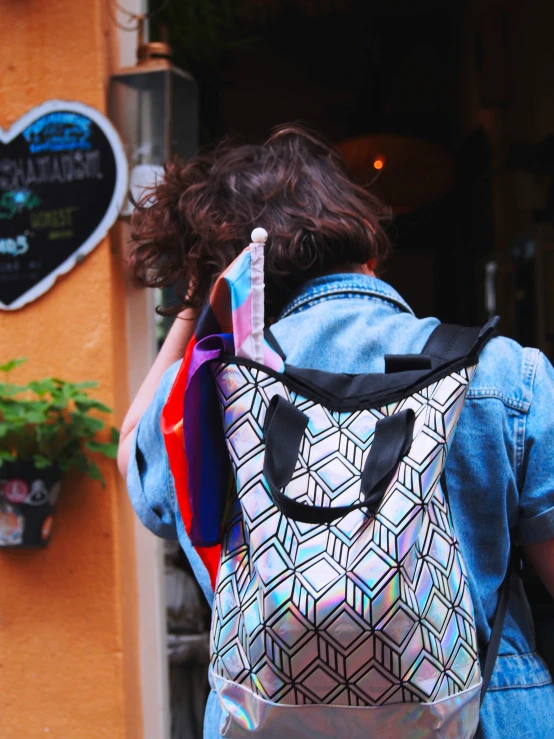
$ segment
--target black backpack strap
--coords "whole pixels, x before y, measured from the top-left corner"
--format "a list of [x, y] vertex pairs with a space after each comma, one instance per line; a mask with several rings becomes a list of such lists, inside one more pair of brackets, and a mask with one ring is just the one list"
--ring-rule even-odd
[[489, 642], [485, 651], [482, 667], [482, 683], [480, 697], [480, 704], [482, 704], [486, 694], [498, 655], [504, 623], [507, 610], [512, 581], [515, 575], [516, 564], [515, 563], [514, 553], [512, 550], [510, 557], [508, 569], [500, 589], [499, 599], [495, 613]]
[[[385, 355], [385, 373], [411, 370], [431, 369], [445, 363], [466, 356], [477, 356], [485, 345], [497, 332], [498, 316], [491, 319], [483, 328], [475, 327], [466, 327], [440, 323], [431, 334], [419, 355]], [[281, 358], [286, 362], [286, 355], [268, 326], [264, 332], [265, 339]]]
[[269, 327], [266, 327], [264, 331], [264, 336], [266, 340], [269, 345], [281, 358], [284, 362], [286, 360], [286, 356], [283, 350], [274, 335], [271, 331]]
[[494, 317], [483, 327], [466, 327], [450, 324], [441, 323], [434, 329], [420, 353], [431, 358], [434, 367], [459, 358], [477, 356], [486, 344], [497, 332], [499, 317]]

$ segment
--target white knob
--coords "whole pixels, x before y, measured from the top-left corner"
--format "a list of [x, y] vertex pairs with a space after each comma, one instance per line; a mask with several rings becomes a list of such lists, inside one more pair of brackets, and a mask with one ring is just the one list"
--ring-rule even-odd
[[267, 231], [263, 228], [259, 227], [253, 230], [251, 234], [251, 239], [253, 243], [259, 243], [263, 244], [267, 241], [268, 235]]

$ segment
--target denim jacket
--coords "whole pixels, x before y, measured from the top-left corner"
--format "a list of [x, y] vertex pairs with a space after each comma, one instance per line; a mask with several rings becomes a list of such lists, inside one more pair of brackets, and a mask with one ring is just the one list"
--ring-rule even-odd
[[[446, 466], [453, 520], [468, 571], [480, 643], [487, 644], [502, 582], [508, 567], [511, 543], [524, 544], [544, 541], [554, 537], [554, 465], [551, 448], [554, 437], [554, 369], [537, 349], [523, 348], [507, 338], [497, 337], [485, 347], [467, 397]], [[379, 279], [357, 274], [336, 274], [308, 281], [271, 328], [286, 354], [288, 364], [335, 372], [358, 373], [384, 372], [384, 354], [410, 354], [419, 353], [438, 322], [435, 318], [418, 319], [394, 289]], [[554, 689], [548, 669], [535, 651], [533, 623], [521, 582], [511, 590], [500, 653], [481, 712], [479, 739], [544, 739], [554, 737]], [[160, 414], [178, 368], [178, 362], [167, 370], [152, 403], [139, 423], [128, 472], [128, 487], [132, 503], [144, 524], [160, 537], [178, 538], [208, 599], [213, 600], [208, 575], [187, 537], [175, 500], [175, 493], [160, 429]], [[207, 705], [204, 738], [218, 739], [219, 708], [213, 691]]]

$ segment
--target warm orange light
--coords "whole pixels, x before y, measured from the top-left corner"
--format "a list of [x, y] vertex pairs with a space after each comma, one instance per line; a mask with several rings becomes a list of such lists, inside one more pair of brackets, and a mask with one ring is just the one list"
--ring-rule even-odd
[[376, 158], [373, 163], [373, 165], [374, 169], [379, 170], [383, 169], [384, 165], [384, 160], [381, 158]]

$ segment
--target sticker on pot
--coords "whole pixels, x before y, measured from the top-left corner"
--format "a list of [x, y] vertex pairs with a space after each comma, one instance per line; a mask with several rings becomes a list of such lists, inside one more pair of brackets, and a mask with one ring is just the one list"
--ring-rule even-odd
[[47, 541], [50, 537], [53, 524], [54, 518], [53, 516], [48, 516], [44, 521], [42, 525], [41, 532], [41, 536], [43, 541]]
[[30, 493], [24, 502], [29, 505], [42, 505], [49, 502], [49, 495], [48, 490], [43, 480], [34, 480], [31, 485]]
[[128, 172], [126, 157], [119, 137], [109, 120], [95, 109], [77, 102], [50, 101], [32, 110], [20, 119], [7, 131], [0, 130], [0, 309], [15, 310], [37, 298], [53, 286], [57, 277], [66, 273], [82, 260], [106, 235], [124, 204], [127, 192]]
[[0, 546], [16, 546], [22, 544], [25, 524], [24, 517], [18, 514], [18, 512], [8, 503], [0, 501]]
[[3, 487], [3, 493], [5, 498], [10, 502], [16, 504], [25, 502], [26, 499], [29, 492], [29, 487], [26, 481], [21, 479], [11, 479], [6, 481]]
[[[23, 504], [35, 506], [40, 506], [50, 502], [50, 495], [47, 487], [44, 481], [39, 479], [31, 482], [30, 487], [27, 481], [20, 479], [9, 479], [3, 483], [1, 491], [8, 502], [15, 504]], [[53, 493], [57, 498], [58, 488]]]

